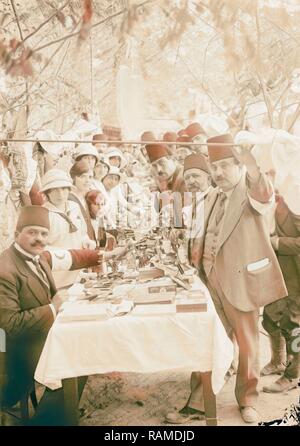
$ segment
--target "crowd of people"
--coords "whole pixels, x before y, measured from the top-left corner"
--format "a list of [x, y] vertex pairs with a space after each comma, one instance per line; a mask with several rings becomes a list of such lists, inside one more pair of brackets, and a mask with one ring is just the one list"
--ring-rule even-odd
[[[209, 136], [198, 122], [194, 122], [178, 132], [167, 132], [159, 136], [146, 130], [136, 144], [110, 140], [109, 136], [101, 133], [92, 135], [90, 143], [77, 143], [73, 150], [51, 153], [51, 144], [35, 143], [31, 154], [36, 167], [28, 192], [20, 192], [16, 201], [11, 190], [12, 168], [8, 150], [2, 150], [1, 159], [0, 204], [5, 209], [12, 205], [14, 212], [9, 224], [11, 232], [1, 243], [0, 268], [0, 326], [7, 334], [9, 379], [4, 392], [3, 407], [10, 407], [17, 403], [33, 382], [34, 371], [48, 332], [65, 298], [59, 291], [74, 282], [80, 268], [95, 267], [101, 276], [109, 259], [117, 260], [127, 255], [131, 244], [124, 242], [124, 231], [129, 230], [146, 233], [155, 228], [163, 228], [174, 248], [178, 248], [178, 240], [185, 240], [187, 262], [194, 267], [209, 291], [219, 317], [229, 336], [238, 348], [238, 365], [228, 370], [228, 374], [237, 373], [235, 395], [243, 420], [248, 423], [256, 423], [259, 375], [279, 375], [272, 384], [263, 388], [265, 392], [282, 393], [298, 386], [300, 372], [299, 335], [300, 313], [300, 216], [291, 211], [284, 199], [274, 187], [275, 171], [261, 171], [249, 145], [236, 146], [231, 133]], [[191, 374], [191, 393], [186, 404], [180, 411], [167, 414], [166, 419], [169, 423], [183, 423], [205, 417], [200, 376], [196, 371]], [[44, 393], [32, 424], [53, 424], [53, 407], [62, 407], [61, 391], [48, 391]], [[263, 308], [263, 326], [270, 338], [271, 361], [261, 369], [259, 362], [259, 308]]]

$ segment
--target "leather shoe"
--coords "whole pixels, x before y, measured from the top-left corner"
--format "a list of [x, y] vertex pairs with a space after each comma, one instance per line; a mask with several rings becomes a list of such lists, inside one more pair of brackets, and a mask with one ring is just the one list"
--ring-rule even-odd
[[172, 412], [168, 413], [165, 417], [165, 421], [168, 423], [175, 424], [183, 424], [196, 420], [205, 420], [205, 413], [196, 409], [191, 408], [187, 406], [186, 406], [177, 412]]
[[245, 423], [257, 423], [258, 421], [258, 413], [255, 408], [254, 408], [250, 406], [246, 406], [240, 408], [241, 415]]
[[292, 379], [288, 379], [287, 377], [283, 376], [276, 381], [270, 385], [269, 386], [265, 386], [263, 387], [263, 391], [269, 393], [279, 393], [290, 390], [297, 387], [299, 379], [298, 378]]
[[274, 374], [278, 374], [280, 375], [284, 372], [285, 368], [285, 365], [281, 363], [279, 364], [275, 364], [271, 362], [270, 362], [264, 366], [260, 373], [261, 376], [266, 376]]

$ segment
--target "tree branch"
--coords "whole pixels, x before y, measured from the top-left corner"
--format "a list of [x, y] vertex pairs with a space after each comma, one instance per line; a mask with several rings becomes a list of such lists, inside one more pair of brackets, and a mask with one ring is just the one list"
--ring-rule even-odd
[[[260, 60], [256, 71], [256, 72], [259, 82], [261, 86], [265, 103], [267, 108], [269, 120], [270, 127], [273, 127], [273, 122], [271, 106], [266, 90], [264, 82], [260, 73]], [[259, 19], [258, 11], [258, 7], [257, 5], [256, 10], [255, 16], [257, 35], [257, 57], [259, 57], [260, 53], [260, 49], [261, 33]]]
[[14, 0], [10, 0], [11, 5], [14, 13], [15, 17], [19, 32], [21, 40], [22, 40], [22, 44], [24, 41], [23, 35], [19, 20], [16, 10], [14, 2]]
[[64, 5], [63, 5], [54, 13], [47, 19], [41, 24], [31, 33], [24, 37], [26, 38], [23, 39], [23, 43], [37, 33], [43, 27], [50, 21], [70, 3], [70, 0], [67, 0]]
[[[32, 54], [40, 51], [53, 45], [61, 42], [76, 36], [80, 34], [80, 30], [78, 31], [77, 31], [62, 37], [56, 40], [55, 41], [49, 42], [39, 47], [32, 50]], [[117, 17], [120, 15], [124, 14], [126, 11], [126, 9], [123, 10], [118, 12], [96, 23], [91, 26], [91, 29], [103, 24], [107, 21]]]
[[288, 132], [292, 132], [290, 131], [294, 128], [293, 127], [300, 115], [300, 103], [299, 103], [293, 117], [292, 118], [292, 119], [287, 129]]

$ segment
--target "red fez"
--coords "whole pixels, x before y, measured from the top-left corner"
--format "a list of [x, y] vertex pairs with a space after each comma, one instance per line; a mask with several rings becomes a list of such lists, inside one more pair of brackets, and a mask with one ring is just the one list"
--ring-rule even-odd
[[177, 138], [177, 142], [181, 142], [185, 143], [192, 142], [190, 137], [189, 137], [186, 135], [182, 136], [180, 136]]
[[151, 144], [145, 146], [149, 159], [151, 163], [163, 157], [168, 156], [169, 156], [168, 147], [167, 149], [166, 145], [160, 144]]
[[184, 129], [180, 129], [182, 130], [179, 130], [177, 134], [179, 137], [182, 136], [188, 136], [186, 134], [186, 130]]
[[102, 134], [97, 134], [93, 135], [92, 142], [93, 144], [97, 144], [99, 142], [104, 141], [108, 139], [105, 135], [101, 133]]
[[174, 132], [166, 132], [163, 136], [163, 141], [168, 142], [176, 142], [177, 140], [177, 134]]
[[212, 162], [227, 158], [234, 157], [234, 155], [232, 151], [230, 146], [223, 146], [219, 144], [221, 143], [234, 144], [234, 140], [230, 134], [224, 134], [218, 136], [212, 137], [207, 139], [207, 143], [214, 144], [212, 145], [208, 145], [208, 153], [210, 162]]
[[201, 154], [192, 154], [188, 156], [187, 156], [184, 161], [184, 172], [188, 170], [193, 168], [198, 169], [200, 169], [209, 174], [210, 172], [207, 157]]
[[191, 124], [185, 129], [185, 133], [191, 138], [195, 138], [194, 137], [200, 134], [206, 134], [204, 130], [199, 123], [195, 122]]
[[50, 230], [49, 212], [48, 209], [38, 205], [33, 205], [22, 207], [17, 221], [16, 229], [20, 232], [24, 227], [29, 226], [40, 226], [46, 228]]
[[141, 136], [141, 141], [155, 141], [156, 139], [156, 138], [153, 132], [149, 131], [145, 131]]
[[180, 136], [177, 138], [177, 142], [183, 143], [181, 144], [176, 146], [177, 151], [178, 150], [184, 147], [189, 149], [191, 148], [188, 143], [191, 142], [191, 138], [190, 138], [186, 135], [184, 136]]
[[71, 168], [70, 171], [70, 175], [74, 181], [74, 178], [90, 171], [91, 169], [89, 164], [87, 160], [83, 159], [80, 160], [75, 162]]

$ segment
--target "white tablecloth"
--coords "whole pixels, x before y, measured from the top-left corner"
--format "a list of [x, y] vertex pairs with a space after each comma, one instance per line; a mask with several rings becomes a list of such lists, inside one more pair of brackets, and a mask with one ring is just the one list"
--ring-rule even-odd
[[170, 370], [189, 369], [193, 371], [212, 371], [212, 385], [215, 395], [220, 391], [224, 383], [224, 376], [230, 365], [233, 358], [233, 346], [226, 333], [207, 292], [209, 299], [207, 312], [191, 313], [178, 313], [174, 315], [150, 316], [135, 316], [131, 314], [102, 321], [89, 321], [61, 322], [57, 319], [50, 330], [35, 373], [35, 380], [52, 389], [56, 389], [62, 386], [61, 379], [88, 375], [108, 373], [113, 371], [126, 372], [149, 373]]

